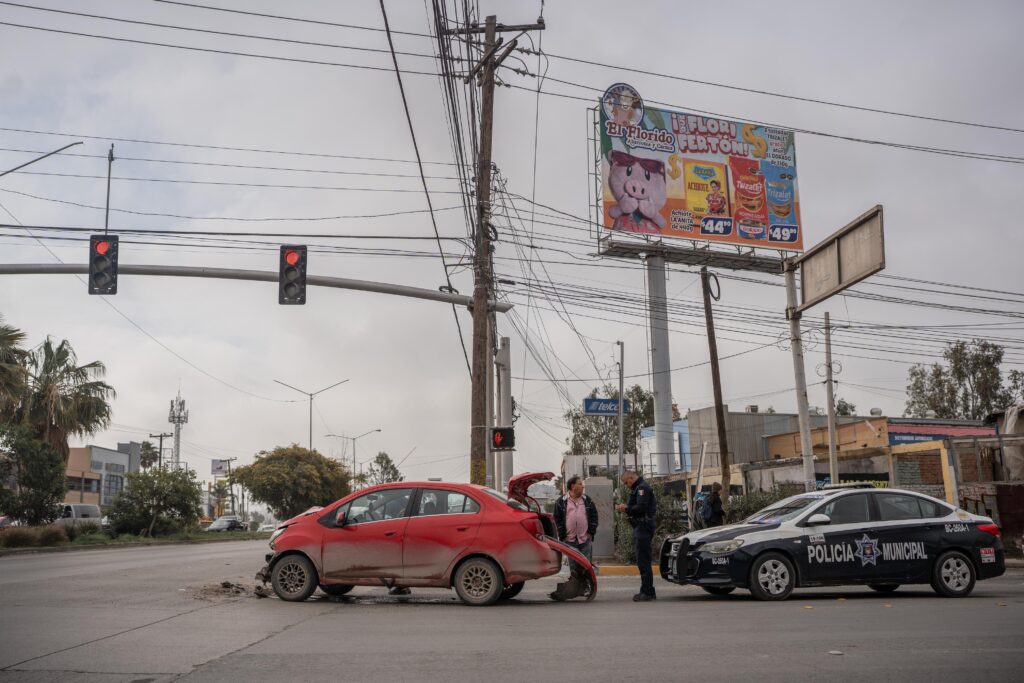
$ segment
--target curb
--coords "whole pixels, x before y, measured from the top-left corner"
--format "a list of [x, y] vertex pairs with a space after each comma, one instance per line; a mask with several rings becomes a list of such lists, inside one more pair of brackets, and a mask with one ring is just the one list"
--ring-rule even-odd
[[212, 539], [177, 540], [159, 541], [145, 541], [121, 543], [115, 543], [88, 545], [71, 545], [40, 547], [6, 548], [0, 549], [0, 557], [12, 555], [69, 552], [89, 550], [106, 550], [154, 546], [191, 545], [266, 540], [261, 538], [239, 539]]

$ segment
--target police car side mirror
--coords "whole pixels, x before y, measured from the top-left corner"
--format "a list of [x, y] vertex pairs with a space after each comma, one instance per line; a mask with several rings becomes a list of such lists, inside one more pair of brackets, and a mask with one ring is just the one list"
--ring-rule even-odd
[[813, 526], [826, 525], [830, 524], [831, 520], [829, 516], [821, 513], [816, 514], [812, 515], [807, 519], [806, 524], [808, 526]]

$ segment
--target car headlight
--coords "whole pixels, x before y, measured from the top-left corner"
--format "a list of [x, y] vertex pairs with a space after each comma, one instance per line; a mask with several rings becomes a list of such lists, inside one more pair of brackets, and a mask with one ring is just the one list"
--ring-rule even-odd
[[269, 544], [272, 549], [274, 549], [274, 541], [278, 538], [286, 531], [287, 527], [286, 527], [275, 530], [269, 540]]
[[712, 542], [706, 544], [699, 550], [714, 554], [727, 554], [735, 551], [744, 544], [744, 540], [740, 539], [735, 539], [731, 540]]

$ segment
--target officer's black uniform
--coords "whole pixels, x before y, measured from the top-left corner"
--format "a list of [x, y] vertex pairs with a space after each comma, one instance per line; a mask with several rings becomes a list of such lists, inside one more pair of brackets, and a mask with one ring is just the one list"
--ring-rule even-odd
[[626, 507], [626, 511], [630, 523], [633, 528], [635, 555], [641, 578], [641, 595], [655, 598], [652, 565], [652, 541], [656, 526], [656, 502], [652, 487], [641, 477], [634, 482]]

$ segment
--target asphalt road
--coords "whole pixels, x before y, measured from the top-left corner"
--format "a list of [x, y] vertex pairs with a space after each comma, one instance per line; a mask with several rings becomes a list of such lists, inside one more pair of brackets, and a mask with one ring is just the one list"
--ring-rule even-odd
[[[595, 602], [559, 604], [547, 600], [556, 580], [532, 581], [514, 602], [487, 608], [465, 608], [446, 590], [418, 590], [409, 598], [388, 597], [384, 589], [358, 588], [343, 599], [315, 598], [299, 605], [253, 595], [254, 577], [267, 546], [264, 541], [0, 556], [0, 681], [149, 682], [166, 681], [426, 681], [543, 681], [814, 680], [1017, 680], [1024, 663], [1024, 572], [1015, 569], [998, 579], [982, 582], [968, 600], [940, 599], [927, 587], [902, 588], [888, 597], [856, 589], [798, 591], [785, 603], [757, 603], [744, 591], [721, 599], [656, 579], [659, 601], [636, 605], [629, 600], [639, 584], [636, 577], [604, 577]], [[220, 586], [223, 580], [243, 586], [242, 593]]]

